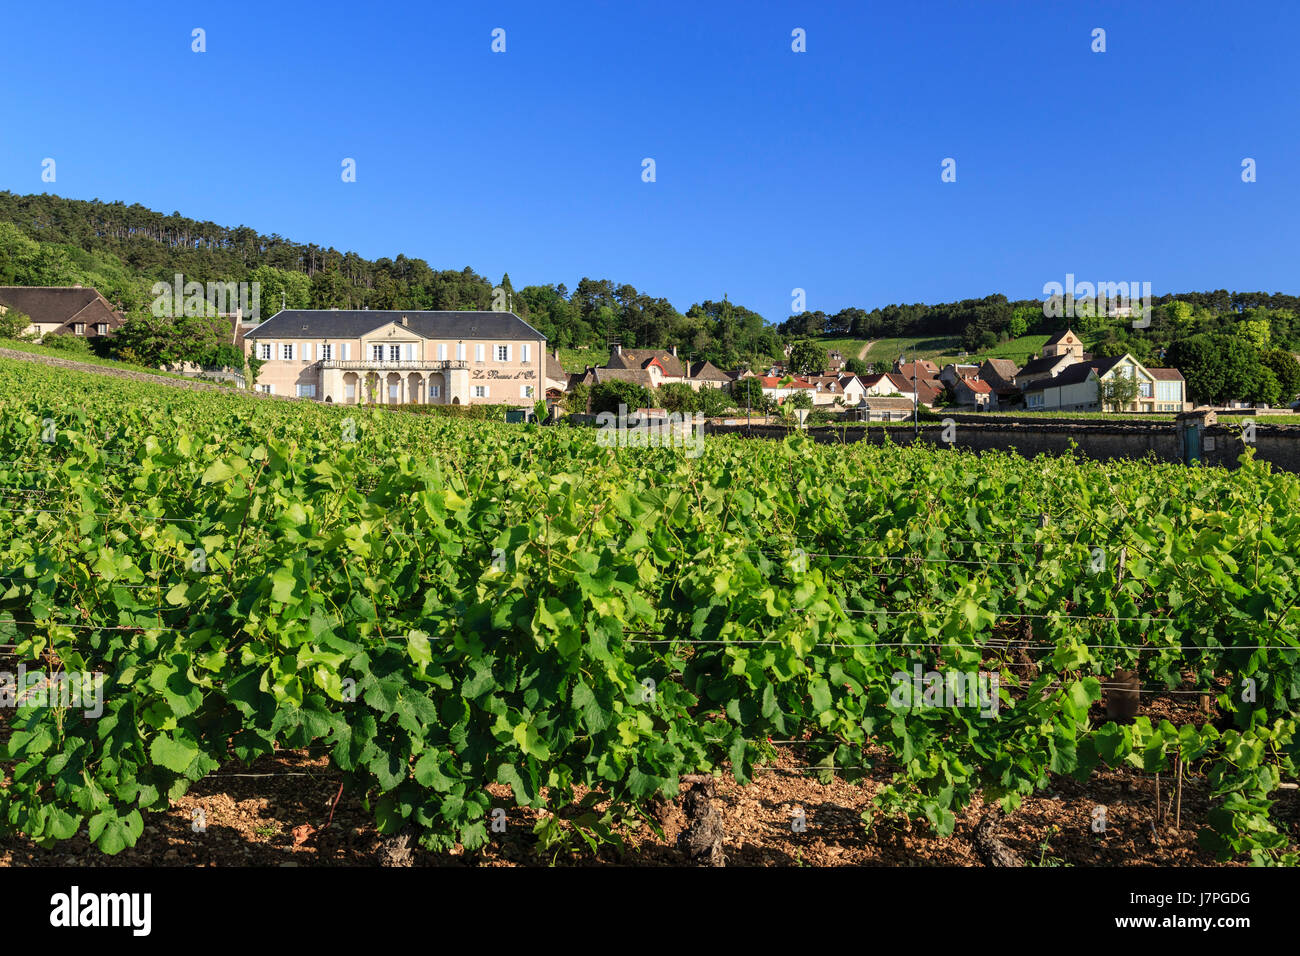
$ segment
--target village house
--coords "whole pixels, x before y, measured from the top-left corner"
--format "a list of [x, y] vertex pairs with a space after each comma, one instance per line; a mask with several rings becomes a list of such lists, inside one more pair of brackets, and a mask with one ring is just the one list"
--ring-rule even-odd
[[[805, 381], [814, 386], [814, 392], [813, 399], [814, 405], [833, 405], [837, 399], [843, 404], [850, 403], [845, 390], [845, 380], [856, 382], [856, 376], [845, 376], [823, 375], [821, 376], [803, 376], [800, 380]], [[855, 390], [859, 396], [863, 393], [859, 383], [859, 387]]]
[[857, 421], [874, 422], [906, 421], [912, 418], [915, 412], [915, 408], [911, 399], [893, 397], [865, 396], [862, 401], [851, 410], [852, 418]]
[[1018, 396], [1019, 390], [1014, 382], [1020, 369], [1013, 361], [1006, 359], [987, 359], [979, 367], [976, 377], [989, 384], [997, 397], [999, 406], [1009, 404]]
[[815, 386], [806, 381], [795, 377], [785, 378], [780, 378], [773, 376], [757, 376], [763, 395], [774, 400], [779, 404], [784, 404], [787, 398], [794, 394], [803, 391], [810, 393], [810, 399], [815, 393]]
[[1030, 385], [1024, 392], [1027, 410], [1058, 411], [1094, 411], [1111, 410], [1102, 408], [1101, 385], [1119, 375], [1134, 378], [1138, 384], [1138, 397], [1122, 411], [1151, 413], [1156, 412], [1179, 412], [1187, 410], [1185, 382], [1178, 370], [1165, 368], [1147, 369], [1126, 353], [1125, 356], [1076, 362], [1054, 376], [1042, 379]]
[[28, 315], [32, 322], [27, 331], [43, 338], [48, 335], [74, 335], [90, 339], [111, 335], [123, 324], [123, 318], [96, 289], [75, 285], [66, 287], [38, 287], [6, 286], [0, 287], [0, 315], [12, 310]]
[[688, 368], [688, 383], [697, 391], [703, 387], [711, 387], [729, 391], [733, 379], [728, 373], [718, 368], [710, 362], [706, 360], [690, 364]]
[[939, 375], [939, 381], [951, 388], [955, 388], [962, 378], [978, 378], [979, 366], [971, 364], [948, 364], [942, 369]]
[[545, 360], [544, 373], [544, 395], [549, 402], [559, 400], [568, 389], [569, 375], [564, 369], [560, 360], [559, 349], [557, 348], [548, 353]]
[[931, 360], [916, 360], [910, 363], [905, 361], [904, 357], [900, 356], [894, 363], [892, 371], [909, 379], [915, 376], [918, 380], [929, 379], [937, 379], [940, 374], [940, 367]]
[[341, 404], [508, 404], [527, 407], [541, 399], [545, 388], [546, 337], [512, 313], [505, 312], [332, 310], [282, 310], [244, 336], [250, 354], [264, 362], [257, 379], [258, 391]]
[[997, 409], [998, 397], [989, 384], [977, 378], [969, 377], [959, 379], [953, 389], [955, 402], [959, 405], [973, 405], [977, 411]]
[[936, 379], [918, 379], [914, 387], [911, 379], [905, 378], [899, 373], [889, 373], [882, 375], [871, 375], [861, 379], [865, 396], [901, 396], [911, 401], [915, 399], [919, 404], [930, 407], [936, 404], [942, 394], [942, 388]]
[[1026, 364], [1015, 376], [1015, 385], [1023, 392], [1032, 384], [1053, 377], [1069, 366], [1089, 360], [1093, 357], [1084, 352], [1082, 341], [1072, 330], [1068, 329], [1055, 335], [1044, 345], [1041, 356], [1032, 356]]

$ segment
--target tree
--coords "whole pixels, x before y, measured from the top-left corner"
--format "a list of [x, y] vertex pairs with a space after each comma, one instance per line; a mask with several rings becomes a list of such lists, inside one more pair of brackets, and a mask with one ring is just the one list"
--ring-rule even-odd
[[1285, 404], [1290, 404], [1300, 393], [1300, 364], [1291, 353], [1281, 349], [1275, 349], [1261, 354], [1260, 363], [1274, 374], [1278, 383], [1278, 400]]
[[28, 335], [27, 330], [31, 325], [31, 319], [26, 314], [15, 309], [9, 309], [0, 315], [0, 339], [19, 339]]
[[705, 385], [701, 387], [697, 393], [695, 411], [710, 417], [715, 417], [723, 414], [733, 406], [733, 399], [720, 389]]
[[604, 412], [620, 413], [620, 404], [626, 413], [634, 413], [638, 408], [650, 407], [653, 402], [653, 395], [649, 389], [637, 383], [619, 380], [598, 383], [592, 386], [590, 396], [591, 411], [598, 414]]
[[811, 409], [813, 406], [813, 401], [809, 390], [797, 390], [786, 398], [783, 405], [790, 408], [804, 408]]
[[763, 393], [762, 384], [756, 377], [738, 379], [732, 386], [732, 396], [737, 408], [750, 408], [756, 411], [764, 411], [770, 406], [770, 398]]
[[1221, 404], [1233, 399], [1245, 398], [1253, 389], [1261, 367], [1257, 353], [1249, 343], [1238, 337], [1209, 333], [1198, 334], [1174, 341], [1168, 349], [1166, 360], [1183, 374], [1189, 394], [1204, 403]]
[[866, 376], [873, 373], [873, 366], [865, 361], [855, 358], [849, 358], [845, 364], [845, 370], [851, 374], [862, 376]]
[[1263, 351], [1269, 347], [1271, 336], [1271, 323], [1266, 316], [1252, 314], [1252, 316], [1239, 322], [1237, 328], [1237, 335], [1248, 342], [1258, 350]]
[[670, 412], [689, 413], [697, 410], [697, 393], [687, 383], [667, 383], [658, 388], [658, 400], [662, 407]]
[[590, 397], [590, 387], [584, 384], [577, 384], [570, 387], [564, 397], [564, 404], [567, 411], [574, 414], [583, 414], [588, 412]]
[[813, 341], [805, 339], [793, 344], [788, 360], [788, 368], [795, 373], [800, 375], [813, 374], [819, 374], [827, 367], [827, 351], [824, 347]]
[[1250, 390], [1246, 393], [1246, 397], [1256, 403], [1268, 406], [1278, 405], [1281, 393], [1280, 383], [1275, 373], [1268, 366], [1261, 365]]
[[1099, 398], [1103, 408], [1109, 408], [1116, 412], [1125, 410], [1134, 403], [1139, 393], [1139, 383], [1135, 377], [1121, 374], [1115, 374], [1108, 379], [1102, 380], [1099, 384]]

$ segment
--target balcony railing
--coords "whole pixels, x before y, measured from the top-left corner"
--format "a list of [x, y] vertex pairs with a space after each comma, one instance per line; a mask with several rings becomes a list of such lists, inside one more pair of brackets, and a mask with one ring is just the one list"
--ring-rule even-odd
[[385, 360], [379, 359], [345, 360], [326, 359], [321, 361], [321, 368], [355, 371], [442, 371], [468, 368], [467, 362], [460, 360]]

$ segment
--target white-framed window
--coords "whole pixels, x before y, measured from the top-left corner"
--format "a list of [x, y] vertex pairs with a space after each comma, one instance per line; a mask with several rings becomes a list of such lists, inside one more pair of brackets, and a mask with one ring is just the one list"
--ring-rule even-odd
[[521, 385], [521, 397], [526, 398], [530, 398], [534, 397], [534, 385]]
[[263, 360], [268, 361], [272, 358], [272, 343], [259, 343], [258, 348], [258, 357]]
[[501, 362], [506, 362], [510, 361], [510, 346], [506, 345], [497, 345], [495, 352], [496, 361]]
[[345, 400], [351, 401], [355, 399], [356, 389], [355, 384], [345, 384]]
[[344, 361], [350, 360], [350, 343], [344, 342], [341, 346], [341, 356]]
[[330, 361], [333, 357], [333, 346], [328, 343], [322, 343], [320, 346], [320, 358], [324, 361]]
[[530, 362], [531, 356], [531, 347], [530, 343], [523, 343], [521, 346], [521, 361], [526, 364]]
[[312, 384], [297, 384], [297, 397], [302, 398], [316, 398], [316, 385]]
[[484, 360], [484, 345], [480, 343], [475, 345], [475, 361], [481, 364]]
[[484, 385], [475, 385], [473, 388], [473, 397], [480, 398], [488, 397], [488, 387]]
[[375, 361], [383, 361], [383, 345], [372, 345], [372, 359]]
[[108, 327], [107, 323], [97, 323], [95, 326], [95, 330], [96, 334], [101, 335], [106, 335], [108, 332]]
[[439, 343], [437, 346], [437, 360], [446, 360], [447, 354], [446, 343]]
[[456, 359], [460, 361], [464, 361], [466, 357], [465, 344], [462, 342], [457, 343], [456, 352]]
[[74, 323], [74, 334], [79, 335], [84, 335], [86, 327], [84, 323]]
[[303, 343], [299, 357], [304, 361], [311, 361], [313, 350], [312, 343], [308, 342], [309, 343]]
[[294, 356], [294, 347], [292, 343], [286, 343], [282, 345], [281, 358], [284, 360], [293, 360]]
[[257, 384], [257, 390], [264, 394], [274, 394], [274, 386], [271, 384]]
[[388, 357], [390, 361], [399, 361], [401, 357], [401, 346], [397, 345], [389, 345]]
[[437, 398], [441, 397], [441, 386], [438, 384], [431, 384], [429, 387], [429, 393], [431, 398]]

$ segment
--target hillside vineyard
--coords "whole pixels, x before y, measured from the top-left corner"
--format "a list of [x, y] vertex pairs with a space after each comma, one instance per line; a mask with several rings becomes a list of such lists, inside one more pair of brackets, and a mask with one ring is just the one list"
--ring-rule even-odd
[[[1177, 758], [1209, 774], [1213, 807], [1205, 839], [1223, 858], [1295, 863], [1269, 816], [1280, 784], [1296, 780], [1300, 479], [1247, 460], [1239, 471], [871, 446], [708, 438], [698, 458], [673, 448], [600, 448], [591, 429], [442, 420], [384, 410], [179, 391], [0, 361], [0, 670], [89, 675], [103, 709], [19, 701], [4, 710], [0, 826], [48, 845], [86, 829], [101, 851], [114, 854], [139, 839], [148, 817], [208, 773], [288, 747], [327, 751], [351, 793], [366, 796], [382, 833], [413, 829], [430, 849], [491, 840], [489, 783], [507, 784], [519, 805], [566, 807], [583, 787], [585, 816], [542, 818], [543, 840], [570, 832], [596, 844], [661, 793], [675, 798], [681, 775], [719, 770], [745, 782], [782, 740], [799, 739], [810, 766], [850, 781], [883, 766], [893, 775], [867, 819], [903, 814], [950, 834], [956, 813], [978, 795], [1009, 810], [1060, 773], [1085, 779], [1102, 764], [1168, 772]], [[1135, 674], [1144, 694], [1209, 692], [1209, 712], [1196, 721], [1110, 720], [1102, 688], [1120, 670]]]

